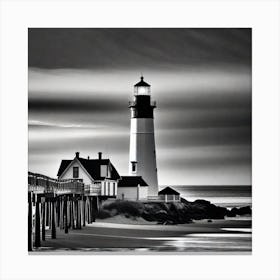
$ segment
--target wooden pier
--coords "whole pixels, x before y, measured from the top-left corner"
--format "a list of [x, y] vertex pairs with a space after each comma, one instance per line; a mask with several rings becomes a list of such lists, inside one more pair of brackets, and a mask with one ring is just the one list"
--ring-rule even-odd
[[46, 230], [47, 228], [51, 230], [51, 238], [56, 239], [56, 229], [58, 228], [63, 229], [66, 235], [71, 230], [80, 229], [88, 224], [94, 222], [99, 208], [100, 199], [96, 194], [95, 190], [84, 184], [80, 181], [71, 179], [67, 180], [59, 180], [48, 177], [44, 175], [28, 172], [28, 251], [32, 251], [34, 247], [37, 248], [41, 247], [42, 243], [46, 238]]

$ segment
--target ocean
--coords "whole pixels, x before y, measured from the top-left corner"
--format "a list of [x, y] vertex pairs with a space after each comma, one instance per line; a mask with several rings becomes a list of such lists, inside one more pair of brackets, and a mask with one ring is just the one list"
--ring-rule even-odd
[[245, 186], [236, 185], [234, 186], [184, 186], [170, 186], [179, 192], [182, 197], [189, 201], [194, 201], [197, 199], [202, 199], [207, 200], [216, 205], [229, 208], [236, 207], [240, 207], [245, 206], [252, 205], [252, 187], [247, 185]]

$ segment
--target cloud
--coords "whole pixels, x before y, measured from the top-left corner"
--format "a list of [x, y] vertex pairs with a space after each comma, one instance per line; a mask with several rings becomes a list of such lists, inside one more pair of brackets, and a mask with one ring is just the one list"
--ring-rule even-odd
[[88, 128], [95, 129], [100, 128], [104, 128], [104, 126], [102, 125], [88, 125], [65, 123], [47, 122], [36, 120], [29, 120], [28, 123], [29, 128], [32, 129], [40, 129], [49, 128], [59, 128], [57, 129], [64, 128], [68, 129], [77, 128], [83, 128], [87, 129]]
[[211, 146], [228, 145], [234, 145], [251, 144], [251, 131], [250, 127], [238, 127], [236, 128], [224, 127], [222, 128], [202, 128], [173, 130], [165, 130], [163, 131], [159, 130], [156, 134], [156, 140], [159, 146], [166, 147], [172, 147], [175, 149], [179, 149], [186, 146], [195, 147]]
[[190, 29], [178, 28], [162, 28], [158, 29], [152, 28], [116, 28], [112, 29], [96, 28], [91, 29], [87, 28], [80, 29], [66, 28], [30, 28], [28, 33], [29, 35], [28, 41], [29, 61], [29, 67], [52, 68], [90, 68], [109, 69], [116, 68], [120, 69], [127, 68], [133, 68], [137, 65], [147, 68], [164, 67], [172, 67], [175, 65], [195, 65], [199, 64], [232, 62], [242, 64], [251, 62], [251, 29], [225, 28], [216, 28], [211, 29], [207, 28], [194, 28]]
[[96, 100], [88, 98], [89, 99], [84, 99], [81, 97], [74, 98], [54, 99], [47, 97], [45, 98], [43, 97], [39, 99], [33, 98], [28, 99], [28, 104], [30, 111], [51, 112], [58, 112], [56, 113], [65, 112], [76, 112], [74, 113], [81, 112], [109, 112], [120, 111], [124, 106], [116, 99], [102, 99]]

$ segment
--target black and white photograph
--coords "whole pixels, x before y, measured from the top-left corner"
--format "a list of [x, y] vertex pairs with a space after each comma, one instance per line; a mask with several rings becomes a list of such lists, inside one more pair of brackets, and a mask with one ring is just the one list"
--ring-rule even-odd
[[0, 280], [40, 279], [91, 280], [280, 280], [280, 94], [280, 1], [276, 0], [185, 0], [181, 1], [159, 0], [154, 1], [130, 0], [99, 1], [93, 0], [22, 0], [18, 1], [0, 0]]
[[144, 254], [156, 253], [191, 254], [251, 254], [252, 248], [252, 161], [252, 28], [28, 28], [28, 254], [71, 253], [94, 253], [98, 252]]

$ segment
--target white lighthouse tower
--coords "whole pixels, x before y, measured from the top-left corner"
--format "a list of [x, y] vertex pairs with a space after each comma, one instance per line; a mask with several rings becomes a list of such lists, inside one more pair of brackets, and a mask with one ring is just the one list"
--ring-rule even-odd
[[151, 86], [145, 82], [143, 76], [141, 76], [141, 81], [134, 85], [134, 100], [128, 104], [131, 111], [130, 145], [129, 168], [129, 174], [132, 176], [141, 176], [149, 186], [148, 191], [148, 196], [158, 196], [158, 180], [157, 176], [156, 153], [155, 149], [154, 126], [153, 111], [156, 106], [156, 102], [151, 102], [150, 92]]

